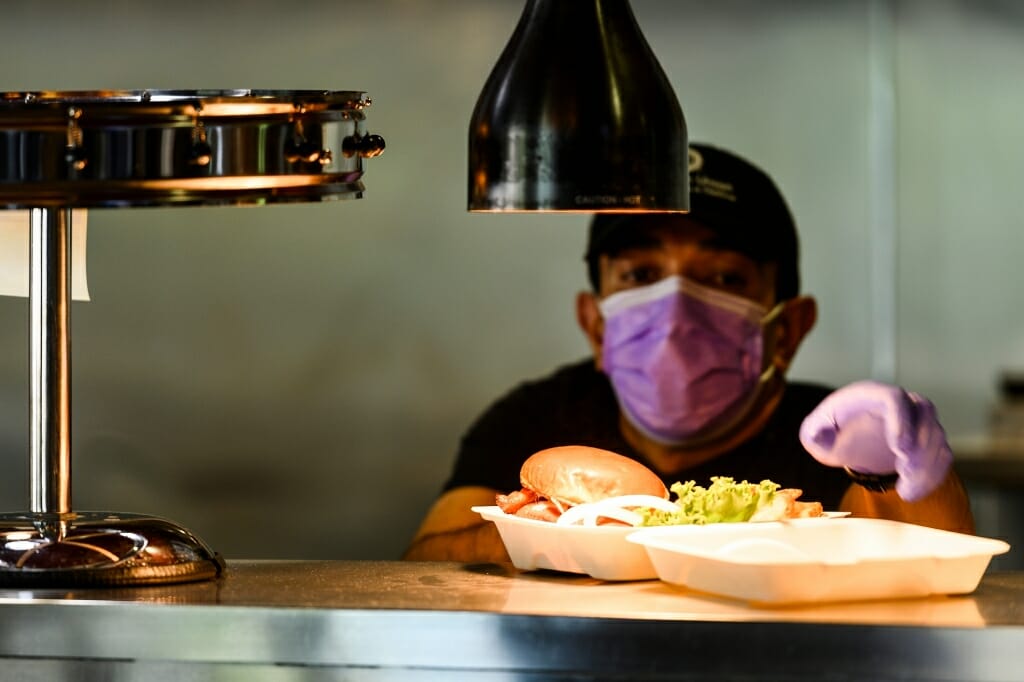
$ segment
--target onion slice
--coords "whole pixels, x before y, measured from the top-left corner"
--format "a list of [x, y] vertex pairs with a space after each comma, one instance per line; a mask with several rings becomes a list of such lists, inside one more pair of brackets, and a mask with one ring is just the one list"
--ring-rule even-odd
[[613, 519], [632, 526], [639, 526], [642, 521], [642, 515], [630, 510], [640, 507], [656, 509], [669, 512], [675, 512], [679, 509], [676, 504], [659, 497], [648, 495], [625, 495], [609, 498], [591, 503], [585, 503], [571, 507], [558, 517], [556, 523], [562, 525], [573, 525], [596, 526], [599, 518], [606, 518]]

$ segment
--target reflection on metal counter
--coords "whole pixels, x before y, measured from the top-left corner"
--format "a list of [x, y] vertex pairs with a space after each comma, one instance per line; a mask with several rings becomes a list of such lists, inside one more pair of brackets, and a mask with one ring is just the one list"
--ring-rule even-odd
[[462, 564], [443, 562], [237, 562], [219, 580], [180, 585], [82, 590], [0, 590], [0, 666], [6, 678], [60, 680], [103, 679], [131, 680], [234, 679], [289, 682], [336, 679], [385, 680], [738, 680], [943, 680], [1000, 682], [1019, 678], [1024, 662], [1024, 574], [987, 574], [976, 592], [968, 596], [824, 603], [803, 607], [759, 608], [678, 588], [659, 581], [603, 582], [589, 577], [545, 572], [520, 573], [507, 564]]

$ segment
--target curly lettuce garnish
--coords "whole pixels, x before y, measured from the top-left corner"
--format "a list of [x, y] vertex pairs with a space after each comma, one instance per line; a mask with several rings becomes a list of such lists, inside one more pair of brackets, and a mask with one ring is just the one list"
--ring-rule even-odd
[[678, 511], [639, 508], [635, 510], [642, 516], [641, 526], [680, 525], [749, 521], [759, 509], [770, 506], [780, 485], [769, 480], [764, 480], [757, 484], [742, 481], [737, 483], [732, 477], [711, 477], [711, 484], [707, 488], [697, 485], [695, 481], [677, 482], [669, 488], [678, 498], [673, 502], [678, 506]]

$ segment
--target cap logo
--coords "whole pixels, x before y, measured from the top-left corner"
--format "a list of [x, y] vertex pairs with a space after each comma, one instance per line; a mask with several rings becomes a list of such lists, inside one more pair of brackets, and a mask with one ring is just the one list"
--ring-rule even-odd
[[701, 172], [704, 165], [703, 155], [697, 150], [691, 147], [688, 151], [688, 169], [691, 176], [690, 181], [690, 188], [691, 194], [700, 194], [735, 203], [737, 199], [734, 184], [728, 181], [714, 179]]
[[689, 173], [693, 173], [702, 169], [703, 165], [703, 157], [698, 150], [691, 147], [688, 150], [688, 169]]

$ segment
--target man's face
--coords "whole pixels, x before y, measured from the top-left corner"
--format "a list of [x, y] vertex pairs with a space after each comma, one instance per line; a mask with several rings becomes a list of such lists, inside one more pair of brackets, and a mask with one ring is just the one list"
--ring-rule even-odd
[[648, 285], [673, 275], [682, 276], [701, 284], [749, 299], [769, 308], [776, 304], [775, 286], [777, 265], [770, 263], [760, 263], [717, 239], [713, 231], [695, 223], [676, 220], [647, 229], [641, 238], [615, 253], [602, 255], [600, 259], [600, 285], [599, 296], [603, 298], [622, 290]]

